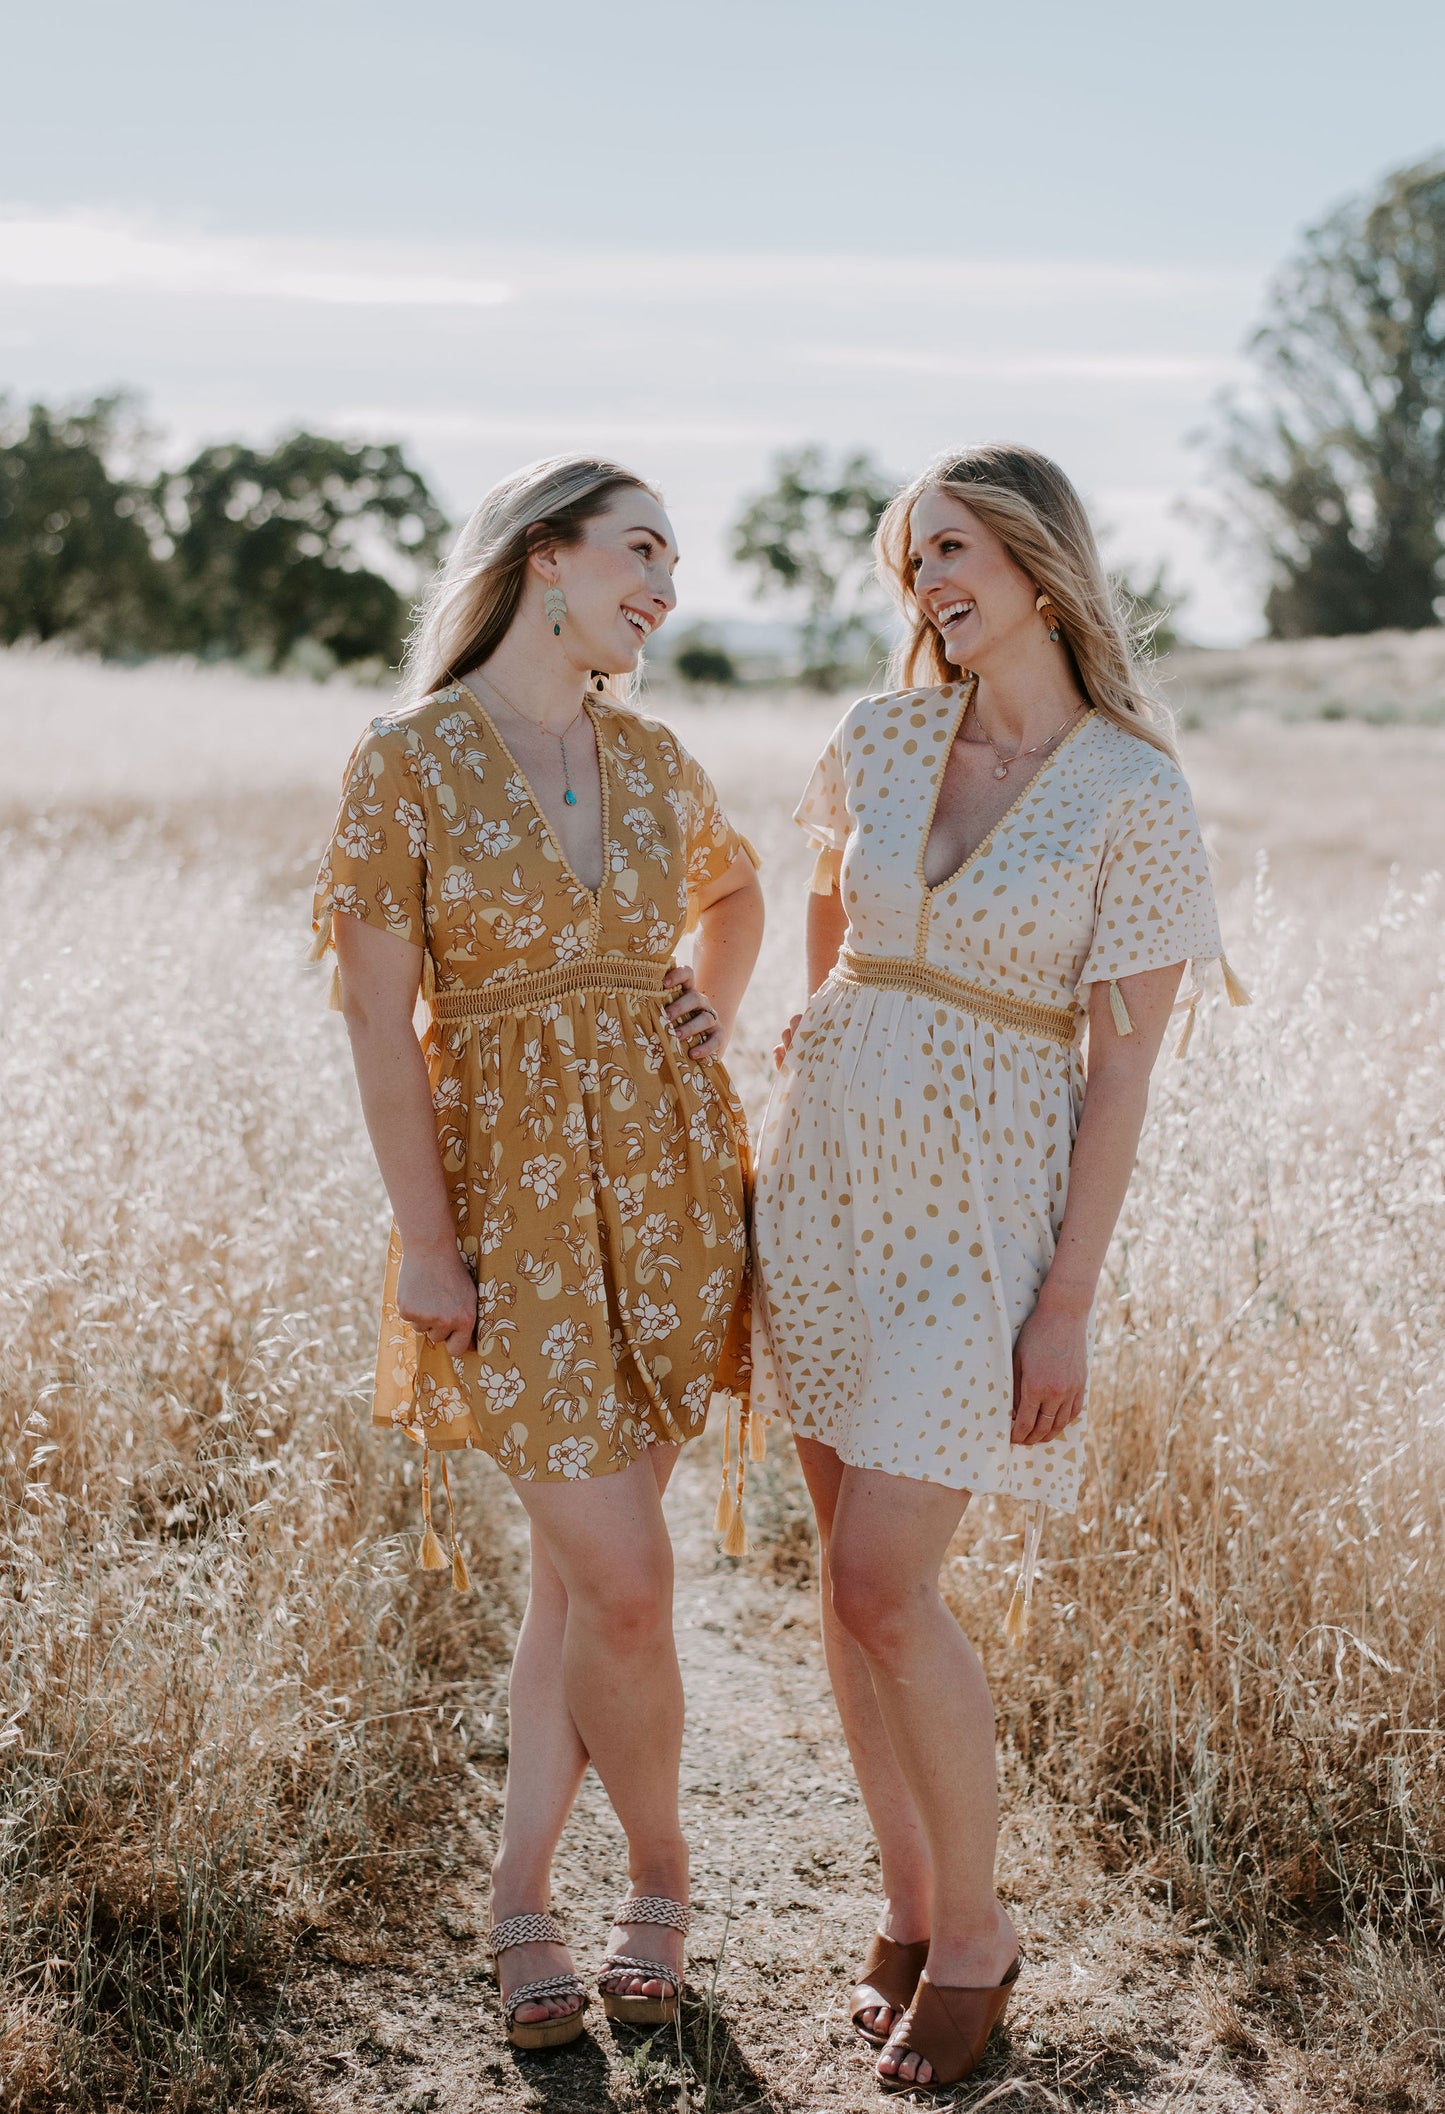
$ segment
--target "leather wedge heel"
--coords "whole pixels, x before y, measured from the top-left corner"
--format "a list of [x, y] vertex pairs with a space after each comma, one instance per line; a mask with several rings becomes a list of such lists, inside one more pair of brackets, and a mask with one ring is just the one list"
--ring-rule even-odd
[[[616, 2022], [637, 2026], [669, 2025], [677, 2018], [683, 1982], [681, 1973], [664, 1963], [640, 1957], [608, 1953], [599, 1970], [599, 1986], [605, 2017]], [[677, 1930], [685, 1937], [691, 1925], [688, 1906], [662, 1897], [632, 1897], [617, 1905], [612, 1919], [615, 1924], [652, 1924]], [[606, 1989], [607, 1980], [617, 1974], [633, 1975], [670, 1985], [663, 1997], [628, 1995]]]
[[850, 1999], [850, 2019], [858, 2035], [871, 2046], [882, 2049], [889, 2037], [864, 2021], [864, 2014], [877, 2008], [880, 1999], [894, 2015], [904, 2012], [912, 2001], [930, 1949], [928, 1939], [904, 1944], [875, 1931]]
[[[563, 2046], [577, 2039], [583, 2031], [588, 1998], [583, 1982], [575, 1973], [565, 1973], [519, 1985], [504, 2001], [505, 2032], [510, 2045], [524, 2051], [536, 2051]], [[561, 1921], [549, 1913], [527, 1913], [504, 1919], [489, 1931], [488, 1945], [495, 1962], [506, 1949], [528, 1943], [567, 1944]], [[577, 2000], [575, 2008], [560, 2017], [519, 2023], [514, 2013], [525, 2004], [569, 1997]]]
[[927, 2062], [934, 2073], [926, 2083], [894, 2077], [878, 2077], [884, 2091], [925, 2093], [948, 2090], [969, 2077], [978, 2066], [990, 2036], [1006, 2012], [1022, 1963], [1019, 1955], [996, 1987], [984, 1989], [937, 1986], [923, 1972], [913, 1999], [889, 2040], [898, 2054], [913, 2053]]

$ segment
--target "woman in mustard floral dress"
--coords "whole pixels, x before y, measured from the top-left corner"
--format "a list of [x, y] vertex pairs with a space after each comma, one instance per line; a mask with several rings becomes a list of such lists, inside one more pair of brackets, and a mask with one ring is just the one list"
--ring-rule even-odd
[[[719, 1059], [758, 950], [763, 914], [751, 851], [728, 822], [704, 773], [665, 727], [629, 710], [616, 692], [673, 604], [674, 533], [655, 493], [617, 465], [570, 457], [536, 465], [495, 489], [472, 519], [428, 602], [409, 659], [408, 704], [374, 721], [355, 750], [316, 893], [317, 954], [333, 943], [364, 1113], [393, 1210], [373, 1415], [423, 1444], [424, 1564], [444, 1563], [431, 1522], [430, 1450], [481, 1449], [508, 1475], [531, 1519], [532, 1581], [510, 1688], [511, 1774], [493, 1881], [493, 1939], [510, 2037], [520, 2046], [549, 2046], [580, 2033], [585, 1996], [548, 1903], [552, 1854], [590, 1758], [627, 1833], [632, 1894], [618, 1907], [600, 1985], [609, 2016], [656, 2024], [675, 2014], [687, 1920], [687, 1856], [677, 1813], [682, 1697], [671, 1626], [672, 1555], [660, 1500], [679, 1445], [702, 1431], [715, 1388], [743, 1388], [746, 1124]], [[694, 929], [697, 978], [674, 955]], [[428, 1018], [420, 1044], [412, 1020], [419, 996]]]

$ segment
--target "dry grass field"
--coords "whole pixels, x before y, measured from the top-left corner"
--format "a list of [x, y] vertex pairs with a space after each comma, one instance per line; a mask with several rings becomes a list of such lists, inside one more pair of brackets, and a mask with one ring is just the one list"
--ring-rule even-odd
[[[753, 1556], [736, 1567], [711, 1542], [708, 1439], [677, 1482], [681, 1622], [691, 1721], [687, 1787], [703, 1912], [688, 2033], [675, 2049], [594, 2036], [549, 2066], [502, 2049], [477, 1936], [506, 1738], [500, 1686], [519, 1592], [515, 1511], [496, 1475], [468, 1463], [461, 1511], [476, 1587], [463, 1599], [412, 1569], [417, 1505], [404, 1448], [373, 1439], [362, 1417], [386, 1212], [358, 1120], [342, 1031], [304, 957], [310, 875], [345, 757], [376, 696], [166, 667], [119, 671], [15, 653], [0, 659], [0, 1514], [5, 1588], [0, 1607], [0, 2104], [19, 2110], [301, 2108], [857, 2110], [877, 2103], [840, 2024], [846, 1962], [867, 1931], [870, 1855], [820, 1674], [806, 1522], [781, 1444], [755, 1480]], [[1031, 1954], [1010, 2034], [959, 2106], [1429, 2109], [1445, 2099], [1445, 1639], [1445, 1157], [1440, 859], [1445, 727], [1306, 716], [1367, 679], [1351, 645], [1268, 712], [1269, 652], [1233, 688], [1181, 661], [1173, 696], [1226, 900], [1230, 950], [1258, 1003], [1205, 1017], [1186, 1062], [1166, 1058], [1103, 1305], [1086, 1502], [1075, 1522], [1052, 1521], [1028, 1649], [1002, 1643], [1014, 1523], [983, 1506], [960, 1537], [950, 1587], [992, 1670], [1006, 1750], [1005, 1885]], [[659, 699], [766, 857], [772, 924], [732, 1065], [756, 1113], [776, 1026], [797, 1001], [805, 849], [786, 816], [839, 705], [753, 695], [707, 706]], [[558, 1884], [570, 1916], [592, 1912], [618, 1878], [615, 1838], [590, 1790]]]

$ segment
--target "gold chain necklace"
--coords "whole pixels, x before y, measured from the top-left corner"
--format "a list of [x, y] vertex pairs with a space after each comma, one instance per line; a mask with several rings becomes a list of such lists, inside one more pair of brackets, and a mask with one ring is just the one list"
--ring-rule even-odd
[[[566, 748], [566, 739], [586, 712], [585, 698], [570, 722], [556, 737], [559, 743], [564, 780], [564, 803], [570, 807], [577, 805], [577, 795], [571, 785]], [[514, 716], [549, 733], [554, 732], [533, 715], [521, 711], [505, 696], [491, 679], [476, 671], [489, 690]]]
[[[983, 743], [990, 747], [995, 760], [992, 774], [996, 780], [1006, 780], [1011, 765], [1029, 756], [1046, 754], [1054, 747], [1077, 718], [1079, 708], [1072, 712], [1055, 732], [1043, 742], [1028, 748], [1020, 748], [1008, 756], [1002, 752], [989, 734], [978, 713], [976, 687], [967, 707], [983, 738]], [[969, 745], [981, 745], [976, 741]]]

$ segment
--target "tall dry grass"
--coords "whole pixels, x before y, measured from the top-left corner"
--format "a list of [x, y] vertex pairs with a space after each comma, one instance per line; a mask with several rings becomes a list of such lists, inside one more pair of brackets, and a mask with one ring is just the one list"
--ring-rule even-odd
[[358, 1418], [372, 1348], [382, 1200], [357, 1121], [342, 1043], [302, 969], [293, 900], [271, 901], [252, 847], [196, 844], [143, 818], [118, 829], [42, 822], [0, 840], [7, 915], [0, 928], [0, 1255], [0, 1531], [5, 1699], [0, 1728], [0, 1977], [5, 2007], [0, 2096], [6, 2106], [230, 2108], [257, 2093], [271, 2057], [268, 2015], [246, 1996], [260, 1970], [274, 1990], [296, 1939], [340, 1917], [363, 1921], [427, 1858], [491, 1670], [508, 1593], [480, 1479], [470, 1479], [468, 1523], [481, 1589], [457, 1608], [411, 1572], [415, 1498]]
[[[513, 1549], [480, 1463], [461, 1480], [477, 1592], [462, 1604], [410, 1571], [414, 1507], [397, 1456], [361, 1425], [385, 1209], [356, 1113], [343, 1037], [300, 961], [308, 871], [349, 742], [375, 700], [168, 671], [123, 674], [0, 655], [0, 734], [12, 825], [0, 844], [0, 1516], [5, 1707], [0, 1717], [0, 2100], [22, 2106], [223, 2108], [265, 2095], [271, 1991], [299, 1934], [401, 1901], [448, 1813], [513, 1593]], [[981, 1508], [951, 1581], [968, 1626], [993, 1647], [1003, 1728], [1042, 1788], [1226, 1950], [1283, 2034], [1357, 2045], [1344, 2102], [1425, 2106], [1445, 2061], [1436, 1973], [1445, 1857], [1445, 1708], [1442, 1704], [1442, 974], [1439, 894], [1403, 885], [1379, 912], [1381, 836], [1406, 855], [1429, 838], [1419, 789], [1443, 761], [1436, 734], [1316, 727], [1266, 730], [1243, 722], [1196, 738], [1202, 806], [1234, 871], [1250, 838], [1288, 846], [1286, 896], [1230, 909], [1231, 944], [1256, 991], [1256, 1009], [1205, 1020], [1184, 1065], [1165, 1059], [1103, 1306], [1084, 1504], [1076, 1522], [1052, 1521], [1029, 1649], [1008, 1655], [999, 1630], [1017, 1543]], [[786, 699], [674, 714], [767, 861], [772, 924], [734, 1062], [756, 1112], [775, 1031], [797, 1000], [807, 850], [786, 815], [836, 710]]]
[[[1075, 1806], [1112, 1853], [1141, 1867], [1262, 1975], [1300, 1939], [1335, 1945], [1351, 1969], [1333, 1993], [1346, 2034], [1414, 2038], [1405, 2063], [1445, 2076], [1445, 2013], [1433, 1978], [1410, 1972], [1445, 1936], [1445, 1098], [1440, 1059], [1445, 1002], [1439, 883], [1394, 891], [1372, 921], [1319, 950], [1304, 916], [1287, 916], [1263, 889], [1246, 940], [1257, 1006], [1212, 1019], [1182, 1064], [1163, 1059], [1140, 1163], [1110, 1260], [1092, 1388], [1088, 1474], [1077, 1520], [1051, 1520], [1033, 1633], [1022, 1655], [998, 1654], [996, 1696], [1004, 1729], [1038, 1781]], [[976, 1634], [996, 1637], [1013, 1543], [985, 1516], [951, 1569], [955, 1606]]]

